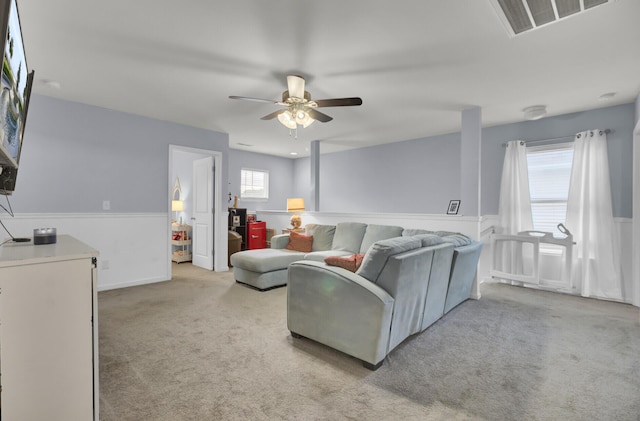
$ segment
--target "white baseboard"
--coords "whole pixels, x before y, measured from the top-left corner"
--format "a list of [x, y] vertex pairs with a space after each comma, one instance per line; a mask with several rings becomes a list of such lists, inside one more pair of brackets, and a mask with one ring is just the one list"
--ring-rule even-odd
[[142, 279], [128, 282], [118, 283], [113, 283], [106, 285], [101, 286], [100, 284], [98, 287], [98, 292], [104, 291], [137, 286], [155, 283], [162, 282], [170, 281], [172, 279], [156, 278], [149, 278], [147, 279]]

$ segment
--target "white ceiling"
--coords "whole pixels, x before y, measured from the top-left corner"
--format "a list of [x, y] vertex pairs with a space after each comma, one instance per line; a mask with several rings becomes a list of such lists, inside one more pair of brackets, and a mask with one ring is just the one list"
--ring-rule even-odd
[[[460, 131], [460, 110], [477, 106], [482, 107], [483, 127], [523, 120], [523, 107], [545, 104], [551, 116], [634, 101], [640, 90], [640, 0], [618, 0], [510, 39], [490, 0], [268, 0], [118, 0], [98, 1], [76, 0], [18, 0], [29, 67], [36, 70], [35, 93], [198, 127], [230, 133], [230, 148], [290, 157], [289, 152], [308, 155], [309, 141], [320, 140], [322, 153]], [[364, 100], [361, 107], [323, 108], [335, 120], [299, 130], [297, 141], [277, 120], [264, 121], [259, 118], [279, 108], [275, 105], [227, 99], [230, 94], [279, 100], [286, 87], [286, 74], [302, 74], [307, 80], [307, 89], [314, 99], [359, 96]], [[613, 100], [599, 101], [600, 94], [615, 92]]]

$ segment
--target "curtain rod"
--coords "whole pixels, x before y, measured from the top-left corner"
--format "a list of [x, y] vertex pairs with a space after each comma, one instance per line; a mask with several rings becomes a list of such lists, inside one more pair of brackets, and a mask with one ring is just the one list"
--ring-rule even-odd
[[[556, 138], [539, 139], [526, 141], [520, 140], [521, 144], [528, 144], [526, 145], [532, 144], [546, 142], [562, 140], [567, 139], [574, 139], [576, 135], [568, 135], [570, 136], [554, 137]], [[607, 134], [612, 133], [611, 129], [606, 129], [603, 131]], [[503, 143], [502, 146], [505, 147], [507, 146], [507, 143]], [[565, 143], [563, 142], [556, 142], [559, 143]]]

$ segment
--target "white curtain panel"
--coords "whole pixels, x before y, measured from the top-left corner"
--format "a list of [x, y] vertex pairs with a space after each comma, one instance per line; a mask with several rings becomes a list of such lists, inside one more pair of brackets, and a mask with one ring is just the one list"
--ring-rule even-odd
[[507, 143], [503, 167], [501, 183], [499, 206], [500, 234], [516, 234], [521, 231], [533, 229], [529, 184], [526, 154], [526, 146], [523, 141], [515, 140]]
[[[499, 227], [496, 231], [500, 234], [514, 235], [521, 231], [532, 230], [533, 226], [531, 209], [529, 183], [526, 154], [526, 145], [521, 140], [515, 140], [507, 143], [502, 174], [499, 204]], [[523, 263], [526, 265], [513, 242], [497, 242], [494, 252], [498, 258], [496, 262], [496, 268], [508, 273], [523, 274]]]
[[619, 249], [613, 217], [606, 134], [603, 130], [590, 130], [576, 134], [574, 145], [574, 153], [567, 207], [566, 227], [573, 233], [575, 243], [572, 285], [582, 296], [615, 299], [621, 299], [621, 287]]

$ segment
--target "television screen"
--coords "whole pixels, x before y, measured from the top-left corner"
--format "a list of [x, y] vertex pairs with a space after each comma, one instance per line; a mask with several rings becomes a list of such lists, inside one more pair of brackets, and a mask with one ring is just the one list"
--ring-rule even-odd
[[9, 194], [13, 191], [19, 163], [26, 118], [33, 79], [33, 72], [29, 73], [25, 52], [18, 10], [16, 0], [0, 0], [0, 9], [2, 13], [2, 26], [0, 30], [4, 31], [5, 37], [3, 49], [3, 62], [0, 89], [0, 166], [2, 170], [0, 174], [0, 194]]

